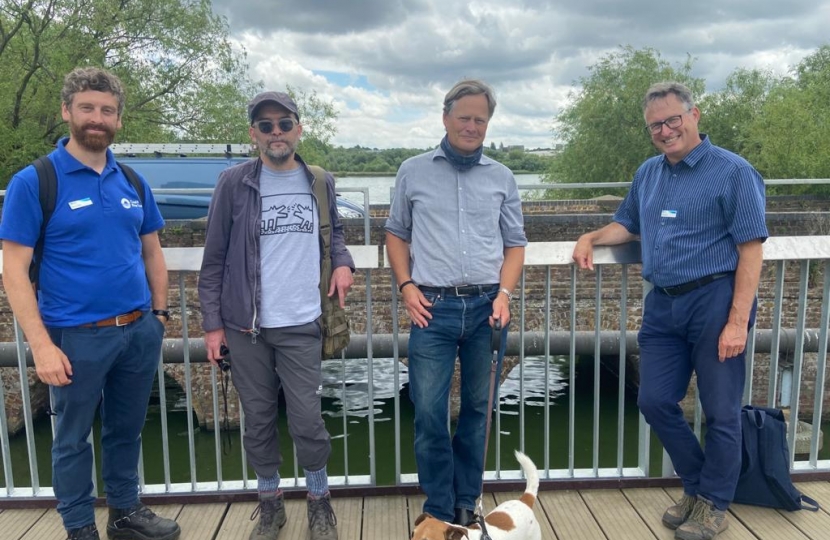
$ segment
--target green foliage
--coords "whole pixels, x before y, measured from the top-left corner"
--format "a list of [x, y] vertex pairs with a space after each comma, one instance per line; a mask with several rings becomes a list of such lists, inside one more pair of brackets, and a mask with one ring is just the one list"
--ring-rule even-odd
[[[688, 59], [681, 65], [674, 67], [660, 57], [658, 52], [650, 48], [637, 50], [629, 46], [606, 56], [590, 68], [591, 75], [579, 80], [580, 89], [571, 94], [572, 102], [558, 117], [559, 134], [566, 144], [563, 150], [553, 161], [546, 181], [574, 183], [629, 181], [640, 164], [655, 153], [650, 140], [644, 129], [642, 101], [647, 89], [656, 82], [674, 80], [688, 85], [696, 95], [703, 92], [704, 82], [691, 76], [692, 60]], [[570, 194], [568, 190], [556, 190], [549, 196], [585, 198], [610, 191], [581, 189]]]
[[[703, 95], [704, 82], [690, 76], [691, 59], [673, 68], [652, 49], [635, 50], [628, 46], [607, 56], [590, 68], [591, 75], [579, 81], [581, 89], [571, 95], [573, 103], [557, 118], [565, 148], [553, 161], [545, 180], [560, 182], [610, 182], [629, 181], [639, 165], [655, 153], [649, 138], [643, 131], [642, 99], [648, 87], [657, 81], [675, 80], [685, 83], [699, 99], [698, 105], [701, 110], [700, 130], [710, 137], [713, 143], [738, 153], [754, 165], [765, 178], [786, 179], [830, 178], [830, 153], [826, 142], [830, 139], [830, 45], [823, 45], [792, 69], [792, 76], [779, 78], [764, 70], [737, 69], [727, 78], [725, 89]], [[801, 186], [794, 187], [769, 187], [767, 193], [810, 194], [830, 194], [830, 186]], [[581, 198], [610, 193], [623, 194], [625, 190], [553, 190], [545, 196]]]
[[761, 70], [748, 70], [739, 68], [727, 78], [725, 90], [705, 95], [699, 101], [698, 105], [701, 111], [700, 130], [708, 135], [714, 143], [743, 156], [747, 156], [753, 144], [750, 134], [751, 125], [760, 119], [763, 107], [770, 92], [777, 82], [770, 72]]
[[297, 105], [303, 129], [303, 134], [297, 151], [307, 163], [321, 166], [325, 168], [329, 167], [327, 155], [330, 140], [336, 133], [336, 127], [334, 123], [337, 117], [337, 112], [332, 103], [324, 101], [317, 95], [316, 91], [308, 92], [294, 88], [288, 85], [286, 91], [294, 100]]
[[[744, 155], [767, 178], [830, 178], [830, 153], [827, 142], [830, 138], [830, 45], [824, 45], [811, 55], [804, 58], [793, 70], [793, 75], [778, 82], [770, 92], [762, 107], [761, 112], [750, 125], [749, 131], [752, 144]], [[773, 188], [767, 191], [774, 193], [830, 193], [830, 187], [826, 186], [801, 186], [794, 188]]]
[[373, 149], [357, 146], [350, 148], [338, 147], [328, 148], [326, 156], [326, 166], [329, 170], [341, 173], [348, 173], [354, 175], [362, 173], [382, 173], [394, 175], [402, 162], [409, 158], [424, 152], [422, 149], [405, 149], [401, 148], [385, 149]]
[[528, 173], [543, 173], [548, 170], [551, 164], [551, 158], [528, 153], [520, 149], [502, 150], [494, 150], [491, 144], [491, 148], [484, 147], [484, 154], [493, 159], [500, 162], [515, 173], [519, 172]]
[[246, 75], [245, 57], [231, 47], [226, 20], [212, 14], [210, 0], [17, 0], [0, 4], [0, 185], [5, 185], [13, 172], [49, 150], [68, 131], [60, 115], [60, 93], [64, 75], [76, 67], [88, 65], [102, 66], [116, 73], [125, 84], [127, 102], [122, 120], [124, 127], [117, 137], [119, 142], [168, 142], [176, 140], [243, 143], [248, 142], [245, 103], [258, 87]]

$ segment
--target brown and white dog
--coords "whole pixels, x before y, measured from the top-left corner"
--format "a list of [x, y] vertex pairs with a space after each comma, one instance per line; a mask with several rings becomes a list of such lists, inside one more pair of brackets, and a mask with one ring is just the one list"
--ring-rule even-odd
[[[527, 479], [526, 488], [520, 499], [507, 501], [499, 505], [485, 517], [487, 531], [492, 540], [541, 540], [541, 530], [532, 508], [536, 500], [539, 484], [539, 478], [537, 469], [533, 462], [523, 453], [516, 451], [515, 455]], [[428, 514], [424, 513], [417, 518], [411, 540], [479, 540], [483, 537], [480, 525], [476, 524], [468, 528], [441, 521]]]

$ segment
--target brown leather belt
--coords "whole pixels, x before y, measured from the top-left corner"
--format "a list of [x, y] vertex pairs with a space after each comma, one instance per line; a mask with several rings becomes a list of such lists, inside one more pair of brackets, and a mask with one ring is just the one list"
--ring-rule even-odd
[[131, 312], [95, 322], [81, 325], [83, 327], [100, 327], [121, 326], [125, 326], [134, 322], [142, 316], [142, 310], [136, 310]]

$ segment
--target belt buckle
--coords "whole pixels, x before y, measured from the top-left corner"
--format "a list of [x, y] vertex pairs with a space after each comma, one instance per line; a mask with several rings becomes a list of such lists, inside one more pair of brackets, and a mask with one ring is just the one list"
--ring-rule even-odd
[[464, 289], [470, 287], [469, 285], [464, 285], [460, 286], [454, 286], [453, 288], [455, 292], [455, 296], [460, 297], [465, 297], [470, 296], [472, 295], [468, 292], [462, 292], [461, 289]]
[[[115, 319], [115, 326], [119, 327], [128, 325], [132, 321], [128, 318], [132, 316], [132, 313], [127, 313], [129, 314], [124, 314], [116, 316]], [[123, 323], [122, 321], [122, 317], [124, 321]]]

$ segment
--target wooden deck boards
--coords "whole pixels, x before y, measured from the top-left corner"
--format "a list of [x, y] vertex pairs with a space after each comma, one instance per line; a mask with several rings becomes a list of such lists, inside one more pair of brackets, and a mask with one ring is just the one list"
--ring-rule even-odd
[[[664, 509], [683, 494], [680, 489], [649, 488], [616, 490], [547, 491], [540, 493], [534, 512], [541, 523], [543, 540], [672, 540], [673, 532], [663, 527], [660, 518]], [[734, 504], [730, 509], [730, 528], [717, 538], [723, 540], [827, 540], [830, 533], [830, 482], [810, 482], [797, 485], [800, 490], [819, 501], [824, 507], [818, 512], [788, 512]], [[337, 516], [340, 540], [379, 540], [408, 539], [415, 519], [421, 512], [424, 496], [401, 496], [334, 498], [332, 504]], [[154, 510], [161, 515], [176, 519], [183, 526], [181, 540], [245, 540], [256, 524], [249, 519], [256, 506], [255, 502], [155, 506]], [[66, 537], [58, 515], [54, 510], [23, 510], [10, 509], [0, 511], [0, 536], [5, 540], [62, 540]], [[305, 499], [286, 500], [287, 525], [279, 537], [300, 540], [309, 539]], [[488, 512], [500, 502], [518, 497], [520, 493], [499, 493], [485, 495], [485, 508]], [[107, 509], [96, 507], [96, 521], [102, 538], [106, 538]]]

